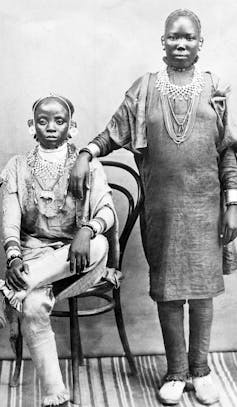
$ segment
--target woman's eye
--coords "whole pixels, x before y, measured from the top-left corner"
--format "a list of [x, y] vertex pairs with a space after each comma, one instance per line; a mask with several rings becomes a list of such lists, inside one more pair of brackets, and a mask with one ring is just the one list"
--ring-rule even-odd
[[64, 120], [60, 119], [56, 120], [56, 122], [59, 126], [60, 125], [64, 124]]
[[47, 121], [44, 119], [40, 119], [38, 122], [38, 124], [43, 125], [47, 124]]

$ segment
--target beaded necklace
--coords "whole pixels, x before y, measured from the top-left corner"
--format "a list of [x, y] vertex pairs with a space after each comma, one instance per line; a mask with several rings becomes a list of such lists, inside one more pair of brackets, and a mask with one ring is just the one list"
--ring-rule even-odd
[[[42, 201], [41, 204], [46, 205], [48, 209], [45, 208], [45, 213], [50, 212], [48, 213], [54, 212], [54, 207], [61, 211], [64, 206], [67, 194], [67, 188], [70, 175], [70, 169], [75, 159], [76, 153], [75, 145], [67, 144], [67, 153], [66, 158], [55, 162], [50, 162], [40, 157], [38, 150], [38, 146], [28, 155], [27, 160], [28, 165], [31, 167], [32, 181], [32, 187], [34, 194], [34, 201], [37, 207], [39, 204], [39, 200]], [[63, 194], [63, 198], [59, 200], [56, 199], [54, 189], [60, 180], [60, 178], [64, 176], [67, 168], [67, 177]], [[38, 195], [37, 192], [36, 182], [40, 188], [40, 192]]]
[[[191, 134], [195, 121], [199, 97], [204, 85], [204, 77], [202, 72], [197, 69], [194, 70], [194, 74], [192, 80], [189, 84], [181, 86], [176, 85], [170, 82], [167, 70], [167, 68], [158, 72], [155, 84], [155, 86], [160, 93], [165, 124], [168, 133], [172, 140], [178, 145], [185, 141]], [[187, 101], [187, 111], [181, 120], [175, 112], [173, 105], [177, 101]]]

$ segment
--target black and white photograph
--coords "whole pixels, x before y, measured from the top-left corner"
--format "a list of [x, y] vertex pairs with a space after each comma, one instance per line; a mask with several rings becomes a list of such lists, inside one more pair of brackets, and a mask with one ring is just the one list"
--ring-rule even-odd
[[1, 55], [0, 134], [0, 407], [198, 407], [202, 406], [237, 407], [237, 5], [236, 1], [172, 0], [0, 0], [0, 49]]

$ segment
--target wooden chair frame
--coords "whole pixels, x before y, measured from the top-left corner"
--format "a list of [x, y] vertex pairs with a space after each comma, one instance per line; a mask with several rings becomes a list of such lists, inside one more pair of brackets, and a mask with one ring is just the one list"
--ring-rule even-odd
[[[131, 370], [131, 374], [136, 374], [136, 368], [133, 356], [130, 349], [126, 333], [122, 311], [120, 297], [120, 288], [116, 289], [111, 283], [105, 282], [105, 283], [90, 291], [68, 299], [69, 307], [69, 311], [53, 311], [51, 316], [56, 317], [70, 317], [70, 336], [73, 382], [73, 402], [76, 406], [80, 404], [79, 373], [78, 366], [83, 364], [83, 353], [80, 335], [79, 322], [80, 317], [99, 315], [114, 310], [116, 322], [121, 342]], [[128, 209], [125, 224], [119, 238], [120, 246], [119, 269], [122, 270], [122, 264], [127, 243], [132, 230], [139, 215], [143, 204], [143, 195], [140, 177], [136, 171], [129, 166], [120, 162], [110, 161], [102, 161], [102, 165], [119, 168], [130, 174], [136, 183], [137, 194], [135, 199], [127, 188], [118, 184], [110, 183], [111, 188], [120, 192], [126, 196], [128, 203]], [[10, 386], [14, 387], [19, 385], [19, 378], [22, 361], [23, 340], [21, 332], [16, 343], [16, 362], [15, 369], [10, 382]], [[104, 299], [106, 304], [94, 309], [86, 310], [78, 310], [78, 298], [83, 298], [86, 297], [95, 297]], [[20, 320], [19, 322], [19, 333], [20, 331]]]

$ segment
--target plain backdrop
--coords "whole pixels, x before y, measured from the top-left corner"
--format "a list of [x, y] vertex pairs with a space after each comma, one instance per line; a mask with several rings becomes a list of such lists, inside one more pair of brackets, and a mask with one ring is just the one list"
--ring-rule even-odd
[[[79, 135], [74, 141], [79, 147], [83, 146], [104, 127], [122, 100], [124, 93], [136, 78], [148, 71], [156, 71], [163, 66], [162, 59], [163, 53], [160, 41], [166, 16], [176, 8], [189, 8], [198, 14], [202, 22], [204, 45], [200, 55], [200, 66], [213, 72], [232, 83], [233, 95], [233, 107], [237, 115], [237, 59], [236, 46], [237, 30], [236, 26], [237, 4], [234, 0], [221, 1], [201, 0], [167, 1], [149, 0], [39, 0], [0, 0], [0, 81], [0, 170], [12, 154], [26, 152], [35, 144], [28, 133], [26, 122], [31, 116], [31, 107], [34, 100], [50, 92], [61, 94], [71, 99], [75, 106], [75, 118], [78, 123]], [[152, 353], [164, 350], [157, 318], [156, 306], [148, 296], [148, 269], [142, 250], [138, 224], [130, 240], [125, 261], [127, 272], [122, 288], [122, 298], [128, 334], [132, 350], [136, 353]], [[216, 314], [212, 339], [212, 349], [237, 349], [237, 302], [236, 298], [237, 276], [231, 276], [226, 279], [226, 293], [216, 300]], [[111, 315], [92, 320], [85, 320], [82, 324], [83, 338], [87, 352], [91, 354], [102, 353], [121, 353], [121, 348]], [[111, 158], [124, 161], [134, 166], [132, 155], [122, 150], [112, 154]], [[63, 329], [61, 321], [55, 323], [58, 334], [63, 332], [58, 341], [64, 350], [64, 341], [68, 331]], [[3, 331], [0, 340], [3, 348], [7, 338], [7, 331]], [[1, 250], [1, 272], [4, 272], [4, 258]], [[117, 204], [121, 211], [122, 205], [118, 199]]]

